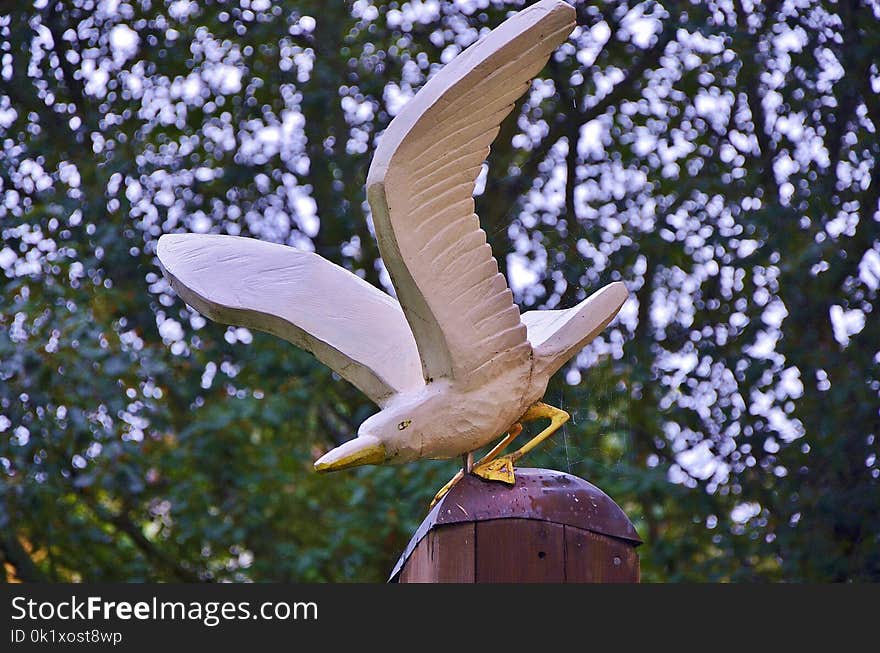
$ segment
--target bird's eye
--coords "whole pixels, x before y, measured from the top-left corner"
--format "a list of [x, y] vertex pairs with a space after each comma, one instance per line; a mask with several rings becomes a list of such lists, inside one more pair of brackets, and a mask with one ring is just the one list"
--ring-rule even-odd
[[403, 430], [407, 428], [412, 422], [411, 418], [406, 420], [402, 421], [398, 424], [398, 430]]

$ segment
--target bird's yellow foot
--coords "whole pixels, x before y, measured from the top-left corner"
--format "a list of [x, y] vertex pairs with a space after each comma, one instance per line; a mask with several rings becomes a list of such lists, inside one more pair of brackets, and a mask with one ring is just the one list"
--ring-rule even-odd
[[[512, 426], [507, 436], [500, 442], [480, 461], [473, 468], [472, 473], [484, 479], [503, 482], [511, 485], [515, 484], [514, 463], [550, 436], [569, 419], [569, 414], [560, 409], [538, 402], [531, 406], [518, 422]], [[550, 419], [551, 424], [522, 447], [512, 453], [502, 456], [497, 455], [505, 449], [522, 430], [522, 422], [543, 419]]]
[[[536, 401], [519, 420], [511, 426], [508, 432], [502, 439], [486, 456], [472, 467], [470, 453], [466, 457], [464, 466], [435, 496], [430, 505], [432, 509], [447, 492], [469, 472], [483, 479], [502, 482], [511, 485], [515, 485], [514, 463], [550, 436], [569, 419], [568, 413], [562, 410]], [[521, 422], [537, 420], [542, 418], [550, 419], [551, 424], [522, 447], [512, 453], [502, 456], [498, 455], [523, 431]]]
[[433, 508], [451, 488], [463, 478], [464, 474], [464, 470], [460, 470], [457, 474], [438, 491], [429, 506], [429, 509]]
[[477, 463], [473, 468], [472, 473], [486, 480], [499, 481], [511, 485], [515, 484], [514, 467], [515, 458], [513, 453]]

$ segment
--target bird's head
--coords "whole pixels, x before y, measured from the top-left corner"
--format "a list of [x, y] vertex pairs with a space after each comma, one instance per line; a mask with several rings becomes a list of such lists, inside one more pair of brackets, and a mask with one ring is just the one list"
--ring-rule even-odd
[[408, 462], [419, 458], [426, 426], [434, 421], [429, 417], [430, 410], [424, 401], [388, 405], [381, 411], [368, 418], [359, 427], [357, 437], [328, 452], [315, 462], [315, 469], [320, 472], [335, 471], [363, 465]]

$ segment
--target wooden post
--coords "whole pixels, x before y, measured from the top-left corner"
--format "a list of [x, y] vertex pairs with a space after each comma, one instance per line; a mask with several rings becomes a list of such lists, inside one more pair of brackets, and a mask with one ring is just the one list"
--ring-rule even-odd
[[642, 543], [629, 519], [609, 496], [583, 479], [557, 471], [524, 468], [516, 470], [516, 483], [513, 487], [467, 475], [443, 497], [420, 525], [392, 572], [389, 582], [413, 583], [424, 582], [495, 583], [522, 582], [639, 582], [639, 559], [635, 548]]

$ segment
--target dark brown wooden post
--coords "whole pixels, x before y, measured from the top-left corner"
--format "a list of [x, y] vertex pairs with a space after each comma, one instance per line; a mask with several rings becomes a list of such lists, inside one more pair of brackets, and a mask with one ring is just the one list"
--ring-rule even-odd
[[583, 479], [557, 471], [524, 468], [516, 470], [516, 483], [513, 487], [467, 475], [443, 497], [420, 525], [392, 572], [389, 582], [413, 583], [422, 582], [502, 583], [517, 582], [639, 582], [639, 559], [635, 549], [641, 542], [631, 522], [617, 504], [603, 492]]

